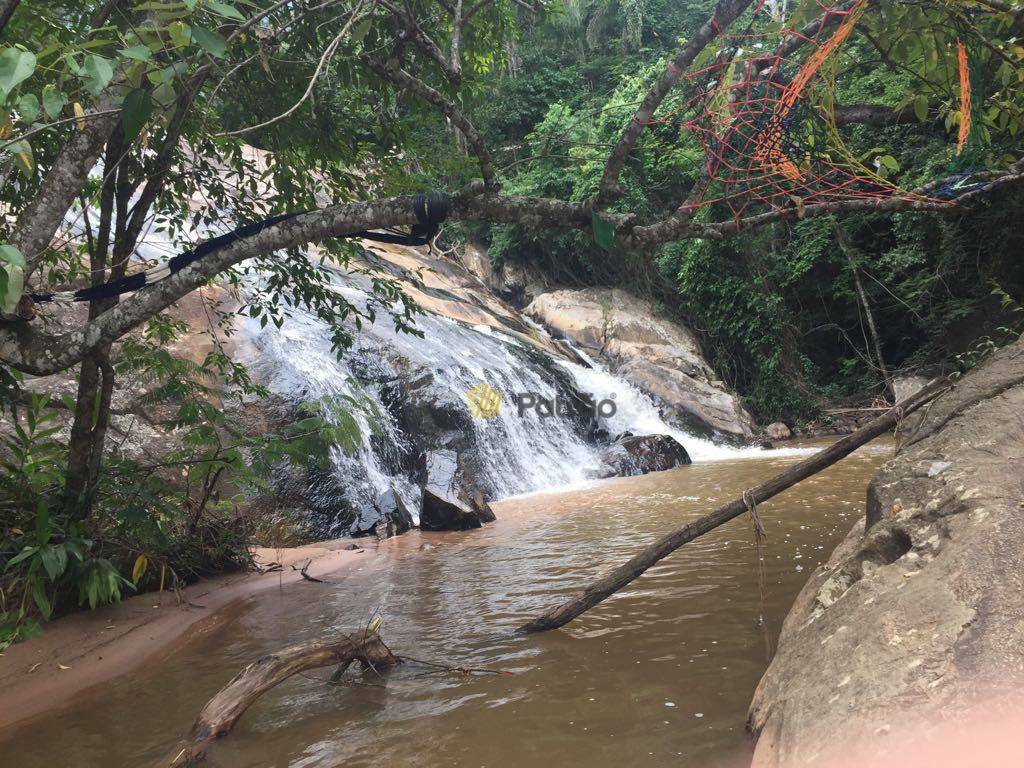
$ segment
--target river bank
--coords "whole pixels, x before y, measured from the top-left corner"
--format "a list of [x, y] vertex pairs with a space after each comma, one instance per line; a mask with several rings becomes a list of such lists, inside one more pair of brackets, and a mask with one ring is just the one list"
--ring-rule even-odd
[[69, 706], [84, 691], [149, 664], [157, 664], [189, 642], [210, 633], [236, 617], [245, 601], [263, 592], [302, 580], [300, 568], [308, 562], [307, 574], [316, 578], [325, 578], [362, 568], [374, 560], [374, 540], [361, 539], [356, 550], [346, 549], [355, 542], [345, 539], [289, 548], [254, 548], [255, 563], [264, 569], [276, 562], [282, 568], [269, 572], [244, 572], [213, 577], [188, 586], [176, 594], [172, 591], [143, 593], [93, 611], [74, 613], [48, 624], [40, 637], [12, 646], [0, 654], [0, 732]]

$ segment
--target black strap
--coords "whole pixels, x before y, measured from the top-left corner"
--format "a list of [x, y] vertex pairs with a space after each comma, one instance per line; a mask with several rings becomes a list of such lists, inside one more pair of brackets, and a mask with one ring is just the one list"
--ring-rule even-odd
[[[390, 244], [413, 246], [427, 245], [436, 237], [440, 225], [447, 217], [449, 210], [448, 198], [444, 193], [435, 192], [428, 194], [418, 194], [413, 197], [412, 205], [418, 224], [414, 225], [408, 235], [394, 233], [370, 231], [358, 231], [339, 237], [365, 239]], [[302, 211], [273, 216], [263, 220], [242, 226], [228, 233], [211, 238], [197, 246], [173, 257], [168, 262], [169, 274], [173, 274], [213, 252], [241, 240], [255, 235], [269, 227], [307, 213]], [[140, 289], [147, 284], [146, 271], [128, 277], [75, 291], [70, 299], [77, 302], [88, 301], [111, 297]], [[30, 294], [33, 301], [38, 303], [54, 301], [56, 294]]]

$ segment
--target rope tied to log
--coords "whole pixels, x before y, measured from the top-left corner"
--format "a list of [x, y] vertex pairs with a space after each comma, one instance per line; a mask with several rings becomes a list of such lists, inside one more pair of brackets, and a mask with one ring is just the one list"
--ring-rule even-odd
[[742, 501], [750, 514], [753, 525], [759, 594], [759, 611], [756, 624], [762, 628], [765, 646], [766, 661], [770, 660], [772, 651], [771, 642], [766, 619], [766, 572], [764, 554], [764, 545], [767, 539], [767, 534], [757, 508], [756, 498], [750, 489], [742, 493]]

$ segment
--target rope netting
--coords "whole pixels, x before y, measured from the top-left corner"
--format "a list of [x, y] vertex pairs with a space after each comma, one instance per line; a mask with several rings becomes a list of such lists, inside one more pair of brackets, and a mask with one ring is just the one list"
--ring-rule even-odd
[[713, 62], [683, 75], [690, 97], [657, 122], [681, 123], [703, 146], [705, 154], [704, 180], [698, 185], [699, 199], [686, 201], [680, 208], [686, 210], [720, 203], [726, 205], [737, 219], [752, 211], [773, 210], [856, 199], [891, 199], [918, 200], [922, 198], [899, 188], [859, 161], [845, 146], [835, 122], [834, 75], [840, 59], [836, 54], [851, 35], [870, 0], [843, 3], [812, 0], [791, 3], [762, 1], [756, 5], [750, 25], [742, 32], [721, 34], [722, 44]]

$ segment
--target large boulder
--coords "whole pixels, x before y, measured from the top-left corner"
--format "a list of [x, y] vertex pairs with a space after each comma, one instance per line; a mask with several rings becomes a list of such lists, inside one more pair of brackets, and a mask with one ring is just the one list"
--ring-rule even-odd
[[597, 478], [637, 476], [690, 464], [691, 460], [685, 448], [671, 436], [663, 435], [653, 435], [637, 436], [629, 435], [618, 440], [601, 453], [600, 457], [601, 465], [593, 475]]
[[770, 440], [776, 441], [788, 439], [792, 437], [792, 432], [788, 426], [782, 422], [774, 422], [766, 427], [764, 431], [766, 437]]
[[480, 528], [484, 522], [491, 522], [496, 518], [480, 492], [470, 486], [456, 450], [441, 450], [428, 451], [423, 457], [425, 482], [423, 487], [420, 529], [433, 531], [450, 530], [466, 530]]
[[716, 376], [704, 358], [695, 335], [688, 329], [672, 321], [655, 315], [649, 303], [623, 290], [592, 288], [558, 290], [538, 295], [524, 311], [556, 334], [566, 337], [589, 353], [606, 359], [617, 373], [654, 397], [662, 406], [663, 416], [684, 428], [748, 439], [753, 436], [753, 420], [740, 404], [738, 399]]
[[[1024, 678], [1024, 421], [1024, 341], [1020, 341], [966, 376], [908, 425], [908, 434], [896, 457], [881, 467], [868, 488], [866, 518], [854, 528], [825, 564], [813, 573], [785, 621], [775, 657], [757, 689], [749, 714], [748, 726], [758, 737], [754, 766], [806, 766], [843, 765], [895, 765], [904, 762], [906, 745], [958, 730], [976, 706], [994, 703], [1008, 711], [1022, 704], [1007, 697], [1019, 694]], [[1024, 708], [1017, 710], [1018, 722], [1024, 721]]]

